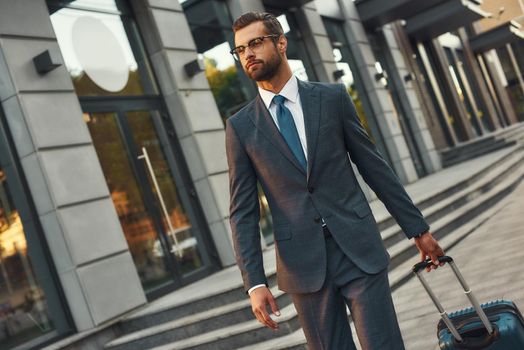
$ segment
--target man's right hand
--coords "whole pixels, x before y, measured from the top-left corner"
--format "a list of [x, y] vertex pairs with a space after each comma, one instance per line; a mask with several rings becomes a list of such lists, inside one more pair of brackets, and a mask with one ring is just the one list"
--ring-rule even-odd
[[269, 328], [276, 330], [278, 329], [278, 324], [272, 320], [267, 311], [267, 305], [269, 305], [273, 314], [280, 317], [280, 312], [273, 296], [269, 289], [266, 287], [260, 287], [251, 291], [250, 296], [251, 303], [252, 307], [252, 311], [258, 320], [260, 322]]

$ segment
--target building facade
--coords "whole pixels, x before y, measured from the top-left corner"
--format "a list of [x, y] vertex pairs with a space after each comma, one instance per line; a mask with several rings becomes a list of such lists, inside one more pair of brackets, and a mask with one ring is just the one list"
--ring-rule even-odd
[[[518, 22], [523, 12], [520, 1], [396, 0], [302, 0], [286, 1], [264, 0], [0, 0], [0, 349], [29, 348], [108, 323], [158, 297], [234, 264], [228, 219], [229, 202], [227, 166], [224, 143], [224, 121], [256, 96], [257, 90], [228, 51], [235, 45], [231, 24], [238, 15], [253, 10], [271, 12], [279, 18], [289, 42], [287, 55], [293, 71], [300, 79], [345, 84], [368, 134], [404, 184], [442, 169], [439, 153], [524, 120], [524, 48]], [[272, 244], [271, 217], [264, 194], [260, 191], [261, 231], [266, 245]], [[362, 183], [370, 200], [375, 195]]]

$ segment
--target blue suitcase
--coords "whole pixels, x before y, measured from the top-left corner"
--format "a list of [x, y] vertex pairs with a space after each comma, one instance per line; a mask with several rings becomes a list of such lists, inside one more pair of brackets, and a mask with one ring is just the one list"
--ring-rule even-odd
[[480, 305], [450, 256], [439, 257], [440, 262], [448, 262], [473, 306], [468, 308], [454, 312], [448, 315], [420, 272], [431, 264], [429, 260], [416, 264], [413, 269], [438, 310], [442, 318], [438, 325], [438, 336], [440, 349], [444, 350], [465, 349], [508, 350], [524, 350], [524, 318], [514, 303], [510, 301], [499, 300]]

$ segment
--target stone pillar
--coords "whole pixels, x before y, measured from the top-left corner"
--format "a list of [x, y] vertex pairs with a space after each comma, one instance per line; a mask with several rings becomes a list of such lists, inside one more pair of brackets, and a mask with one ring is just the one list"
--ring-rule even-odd
[[375, 79], [376, 70], [375, 65], [376, 60], [372, 51], [370, 44], [354, 3], [351, 1], [338, 0], [339, 6], [345, 20], [344, 25], [345, 33], [348, 39], [353, 57], [362, 79], [366, 94], [369, 98], [371, 107], [378, 126], [382, 135], [392, 162], [392, 166], [402, 182], [407, 183], [413, 182], [418, 178], [405, 140], [400, 127], [399, 122], [387, 90], [380, 84]]
[[206, 78], [203, 72], [189, 78], [185, 73], [183, 65], [197, 58], [197, 53], [190, 29], [179, 1], [155, 0], [130, 0], [139, 27], [141, 31], [149, 58], [155, 71], [168, 112], [172, 121], [192, 178], [193, 185], [201, 204], [222, 265], [227, 266], [235, 263], [228, 220], [229, 214], [229, 197], [228, 170], [225, 152], [225, 134], [222, 120]]
[[429, 46], [433, 54], [435, 62], [434, 69], [442, 79], [440, 88], [447, 104], [447, 108], [450, 113], [454, 123], [458, 126], [460, 133], [455, 133], [459, 141], [468, 141], [474, 137], [473, 128], [467, 117], [467, 113], [465, 108], [459, 97], [450, 72], [448, 66], [448, 61], [445, 52], [438, 39], [434, 39], [429, 42]]
[[265, 12], [264, 6], [262, 0], [226, 0], [226, 3], [229, 9], [233, 21], [241, 15], [247, 12], [254, 11]]
[[[51, 23], [45, 0], [0, 0], [0, 99], [15, 146], [63, 291], [77, 330], [87, 330], [145, 303], [146, 299], [114, 207], [88, 130], [82, 118], [82, 112], [68, 72], [60, 55], [60, 51]], [[33, 57], [47, 50], [59, 56], [62, 66], [42, 75], [37, 72], [33, 63]]]
[[510, 125], [518, 122], [518, 120], [506, 89], [507, 84], [508, 84], [499, 59], [495, 50], [491, 50], [479, 56], [482, 57], [483, 63], [488, 71], [492, 81], [494, 89], [499, 100], [501, 108], [503, 112], [506, 125]]
[[405, 137], [414, 137], [413, 142], [417, 150], [424, 168], [428, 174], [438, 171], [442, 167], [440, 159], [429, 131], [417, 93], [415, 89], [416, 85], [410, 80], [406, 81], [405, 77], [414, 75], [408, 69], [394, 33], [390, 25], [385, 25], [383, 29], [385, 44], [390, 63], [388, 72], [390, 77], [394, 82], [401, 103], [403, 104], [405, 115], [406, 128], [410, 128], [412, 135], [405, 135]]
[[492, 100], [489, 96], [488, 88], [482, 76], [482, 73], [478, 65], [470, 45], [468, 36], [466, 30], [463, 28], [459, 28], [457, 32], [463, 48], [464, 59], [468, 69], [471, 73], [470, 75], [475, 84], [475, 87], [480, 96], [481, 109], [482, 108], [487, 111], [487, 115], [481, 117], [486, 118], [489, 125], [492, 129], [496, 129], [500, 128], [500, 124], [498, 120], [495, 107]]
[[333, 54], [333, 49], [329, 40], [327, 33], [320, 16], [316, 9], [314, 2], [309, 2], [297, 10], [295, 14], [299, 29], [311, 60], [312, 65], [319, 81], [334, 83], [333, 73], [337, 70]]

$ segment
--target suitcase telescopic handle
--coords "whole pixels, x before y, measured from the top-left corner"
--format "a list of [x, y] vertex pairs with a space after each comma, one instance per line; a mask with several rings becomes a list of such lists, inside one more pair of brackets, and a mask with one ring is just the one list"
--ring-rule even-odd
[[[456, 340], [456, 341], [461, 342], [463, 341], [462, 337], [450, 319], [447, 313], [422, 274], [420, 272], [432, 264], [431, 258], [418, 263], [413, 266], [413, 271], [418, 278], [439, 312], [442, 319]], [[489, 334], [492, 334], [494, 330], [484, 311], [476, 298], [473, 294], [469, 286], [451, 257], [449, 256], [442, 256], [438, 258], [440, 262], [448, 263], [462, 287], [466, 296], [467, 296], [476, 312]]]

